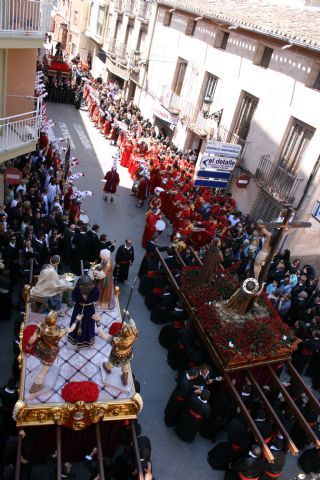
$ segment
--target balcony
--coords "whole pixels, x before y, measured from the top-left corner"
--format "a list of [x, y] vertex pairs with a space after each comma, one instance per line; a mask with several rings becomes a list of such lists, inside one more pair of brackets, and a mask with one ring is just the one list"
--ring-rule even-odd
[[50, 27], [51, 13], [53, 5], [53, 0], [2, 0], [0, 3], [0, 40], [5, 38], [12, 39], [43, 39], [44, 33], [48, 31]]
[[26, 105], [26, 98], [29, 104], [33, 106], [34, 110], [26, 111], [22, 113], [0, 118], [0, 162], [5, 161], [15, 156], [30, 152], [34, 149], [39, 137], [41, 124], [41, 104], [40, 99], [32, 97], [9, 96], [12, 98], [14, 97], [15, 105], [22, 100]]
[[120, 44], [117, 48], [116, 61], [121, 64], [125, 66], [128, 62], [128, 54], [127, 45], [125, 44]]
[[293, 204], [297, 190], [302, 179], [297, 177], [295, 174], [290, 173], [282, 167], [272, 162], [269, 155], [262, 155], [258, 166], [255, 173], [255, 181], [261, 188], [279, 202], [287, 204]]
[[135, 16], [135, 12], [136, 8], [135, 1], [131, 0], [126, 0], [125, 7], [125, 14], [131, 17], [133, 17]]
[[194, 105], [193, 103], [186, 99], [181, 102], [181, 107], [180, 118], [186, 125], [190, 129], [200, 136], [211, 136], [213, 132], [213, 120], [204, 118], [204, 117], [198, 106]]
[[138, 19], [143, 22], [147, 22], [150, 20], [151, 12], [151, 4], [146, 2], [145, 0], [141, 0], [139, 6], [137, 14]]
[[177, 94], [170, 89], [166, 89], [162, 95], [160, 97], [160, 101], [163, 106], [171, 113], [177, 116], [180, 112], [181, 96]]
[[124, 1], [122, 0], [114, 0], [114, 7], [115, 11], [117, 11], [119, 13], [123, 13], [124, 5]]

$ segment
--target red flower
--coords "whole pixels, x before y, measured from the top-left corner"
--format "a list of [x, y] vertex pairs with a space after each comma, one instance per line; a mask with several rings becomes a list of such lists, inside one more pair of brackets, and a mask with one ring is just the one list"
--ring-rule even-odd
[[35, 344], [32, 344], [29, 348], [27, 344], [34, 333], [37, 327], [37, 325], [33, 324], [26, 326], [23, 332], [22, 345], [22, 350], [26, 353], [33, 354]]
[[72, 382], [65, 384], [61, 392], [61, 397], [67, 402], [74, 403], [78, 401], [88, 402], [94, 402], [98, 400], [99, 394], [99, 389], [98, 385], [94, 382], [88, 381], [84, 381], [80, 382]]

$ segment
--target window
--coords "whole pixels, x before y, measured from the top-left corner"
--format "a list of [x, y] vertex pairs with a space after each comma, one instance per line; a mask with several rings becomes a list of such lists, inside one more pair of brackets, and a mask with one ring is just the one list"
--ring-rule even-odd
[[195, 34], [197, 23], [195, 20], [189, 19], [187, 22], [185, 34], [189, 36], [193, 36]]
[[74, 12], [74, 14], [73, 21], [74, 25], [78, 25], [78, 21], [79, 13], [76, 9]]
[[251, 121], [259, 101], [259, 99], [248, 93], [243, 91], [240, 96], [239, 102], [235, 118], [234, 126], [232, 132], [228, 141], [232, 143], [244, 144], [249, 132], [250, 128]]
[[180, 95], [182, 88], [183, 83], [188, 63], [187, 61], [179, 57], [178, 60], [176, 67], [173, 81], [172, 86], [172, 91], [178, 95]]
[[215, 44], [214, 43], [215, 48], [218, 48], [224, 50], [226, 49], [230, 34], [231, 33], [223, 31], [219, 29], [216, 35]]
[[316, 79], [314, 84], [313, 87], [314, 89], [319, 90], [320, 90], [320, 72], [319, 72]]
[[207, 73], [206, 76], [205, 87], [203, 96], [202, 100], [202, 104], [205, 103], [212, 103], [216, 88], [218, 81], [218, 77], [215, 76], [211, 74]]
[[74, 56], [76, 55], [76, 46], [73, 42], [72, 44], [71, 51], [71, 55]]
[[93, 7], [93, 3], [91, 2], [90, 4], [88, 18], [88, 23], [87, 25], [89, 30], [90, 30], [92, 23]]
[[268, 68], [273, 52], [273, 49], [268, 47], [265, 47], [263, 51], [262, 58], [261, 56], [260, 66], [265, 67], [263, 68]]
[[99, 6], [98, 17], [97, 23], [96, 34], [101, 37], [103, 34], [104, 23], [105, 11], [105, 7]]
[[287, 131], [285, 140], [282, 149], [279, 160], [280, 165], [291, 173], [295, 173], [298, 169], [302, 158], [305, 151], [315, 131], [314, 128], [294, 118], [293, 118], [290, 123]]
[[124, 44], [126, 45], [130, 45], [131, 41], [132, 34], [133, 30], [133, 25], [132, 23], [128, 23], [125, 36]]
[[111, 32], [112, 18], [113, 18], [112, 14], [109, 13], [107, 27], [105, 31], [105, 38], [106, 40], [109, 39]]
[[147, 33], [145, 29], [141, 28], [139, 32], [138, 40], [137, 42], [136, 49], [143, 53], [144, 50], [145, 43], [146, 37], [146, 33]]
[[118, 17], [116, 24], [114, 36], [114, 38], [117, 42], [119, 34], [119, 33], [121, 29], [122, 23], [122, 17]]
[[166, 26], [170, 26], [172, 19], [172, 12], [169, 11], [165, 11], [163, 19], [163, 25]]

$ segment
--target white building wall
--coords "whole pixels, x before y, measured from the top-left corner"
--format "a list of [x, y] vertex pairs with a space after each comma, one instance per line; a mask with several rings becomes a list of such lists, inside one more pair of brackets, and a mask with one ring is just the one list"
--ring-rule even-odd
[[[213, 47], [218, 28], [205, 19], [198, 21], [194, 37], [185, 35], [185, 26], [190, 15], [174, 11], [170, 27], [163, 26], [164, 8], [160, 7], [154, 34], [150, 55], [150, 64], [147, 79], [147, 91], [142, 94], [140, 106], [143, 113], [151, 119], [155, 103], [171, 87], [178, 56], [189, 62], [181, 94], [183, 101], [197, 106], [206, 71], [220, 78], [210, 110], [210, 114], [223, 108], [222, 126], [231, 129], [242, 89], [260, 99], [251, 124], [242, 167], [254, 174], [262, 154], [270, 156], [271, 161], [277, 163], [291, 117], [295, 117], [316, 129], [315, 133], [304, 155], [298, 174], [303, 180], [295, 198], [300, 198], [313, 167], [319, 155], [320, 135], [320, 92], [308, 87], [315, 78], [315, 67], [320, 70], [320, 65], [315, 63], [315, 54], [311, 55], [307, 50], [281, 49], [281, 45], [274, 43], [271, 39], [262, 44], [274, 49], [268, 69], [256, 65], [262, 41], [256, 37], [251, 38], [235, 30], [228, 30], [230, 35], [226, 51]], [[234, 188], [234, 192], [240, 209], [246, 213], [250, 212], [259, 191], [252, 178], [250, 187], [246, 190]], [[191, 137], [181, 121], [177, 125], [173, 139], [180, 148], [187, 147], [185, 140]], [[315, 221], [313, 231], [320, 239], [320, 223]], [[316, 184], [311, 204], [320, 196], [319, 188]], [[311, 206], [304, 203], [309, 218]], [[303, 216], [303, 212], [298, 212], [298, 216]], [[215, 121], [211, 126], [216, 127]]]

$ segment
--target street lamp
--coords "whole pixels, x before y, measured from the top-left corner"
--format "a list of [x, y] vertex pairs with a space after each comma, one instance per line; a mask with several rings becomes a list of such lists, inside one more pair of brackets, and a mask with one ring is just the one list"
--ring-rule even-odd
[[218, 127], [219, 127], [221, 122], [223, 111], [223, 109], [222, 109], [218, 111], [209, 115], [208, 111], [202, 111], [202, 114], [205, 119], [214, 119], [217, 123]]

